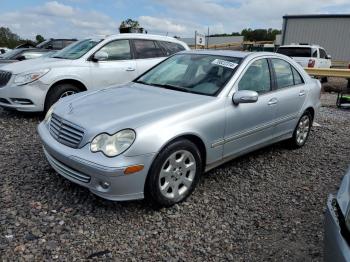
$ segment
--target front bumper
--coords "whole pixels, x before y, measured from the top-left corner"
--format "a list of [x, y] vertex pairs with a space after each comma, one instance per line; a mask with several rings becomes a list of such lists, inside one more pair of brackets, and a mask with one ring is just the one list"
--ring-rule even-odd
[[[122, 155], [112, 158], [107, 158], [101, 153], [92, 153], [89, 148], [89, 144], [79, 149], [74, 149], [66, 146], [58, 142], [51, 136], [47, 127], [43, 122], [38, 127], [38, 132], [43, 144], [45, 154], [52, 167], [62, 176], [75, 183], [87, 188], [93, 193], [103, 198], [116, 201], [140, 199], [144, 198], [144, 187], [147, 175], [155, 154], [149, 154], [130, 157], [126, 157]], [[127, 166], [144, 164], [144, 169], [136, 173], [125, 175], [124, 171]], [[106, 183], [109, 184], [108, 188], [102, 186]]]
[[26, 85], [18, 86], [12, 83], [11, 79], [6, 86], [0, 87], [0, 106], [17, 110], [17, 111], [32, 112], [42, 112], [44, 109], [44, 104], [47, 92], [49, 88], [49, 85], [43, 83], [39, 80], [33, 82]]
[[327, 208], [325, 216], [325, 235], [324, 242], [325, 246], [324, 251], [324, 261], [335, 262], [350, 261], [350, 248], [348, 243], [342, 233], [342, 227], [341, 223], [339, 219], [339, 214], [340, 210], [336, 206], [336, 198], [332, 195], [330, 195], [327, 202]]

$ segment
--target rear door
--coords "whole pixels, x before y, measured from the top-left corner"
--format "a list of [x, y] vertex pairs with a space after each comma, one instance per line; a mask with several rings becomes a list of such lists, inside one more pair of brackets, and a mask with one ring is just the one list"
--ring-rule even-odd
[[108, 55], [108, 59], [104, 61], [100, 61], [96, 62], [92, 61], [89, 61], [91, 76], [93, 80], [95, 88], [100, 88], [107, 87], [118, 84], [123, 84], [131, 81], [137, 76], [136, 67], [136, 63], [132, 56], [130, 41], [127, 39], [121, 39], [109, 42], [102, 47], [99, 51], [105, 51]]
[[163, 50], [158, 44], [157, 41], [152, 40], [138, 39], [133, 39], [132, 41], [134, 54], [136, 61], [136, 66], [137, 74], [140, 75], [155, 65], [162, 61], [166, 58], [166, 55]]
[[304, 81], [301, 75], [295, 67], [285, 60], [276, 58], [270, 59], [275, 77], [276, 81], [276, 85], [275, 95], [277, 99], [276, 123], [275, 134], [277, 136], [281, 136], [294, 131], [294, 129], [298, 120], [299, 115], [306, 98], [307, 93], [307, 89]]

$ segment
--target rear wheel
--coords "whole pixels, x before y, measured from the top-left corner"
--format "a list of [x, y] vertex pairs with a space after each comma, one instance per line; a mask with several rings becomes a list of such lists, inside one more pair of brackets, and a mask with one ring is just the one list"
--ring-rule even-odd
[[306, 142], [309, 136], [311, 130], [312, 124], [312, 116], [310, 112], [306, 111], [301, 117], [299, 120], [297, 125], [294, 131], [293, 136], [289, 141], [290, 146], [293, 148], [299, 148], [303, 146]]
[[148, 176], [145, 187], [145, 195], [147, 199], [158, 206], [170, 206], [183, 201], [191, 194], [197, 184], [202, 171], [202, 160], [198, 148], [190, 140], [183, 139], [174, 142], [162, 150], [153, 163]]
[[59, 84], [55, 86], [53, 86], [47, 95], [45, 103], [45, 106], [44, 111], [47, 112], [51, 106], [55, 103], [60, 99], [77, 93], [81, 91], [78, 87], [71, 84], [65, 83], [67, 84]]

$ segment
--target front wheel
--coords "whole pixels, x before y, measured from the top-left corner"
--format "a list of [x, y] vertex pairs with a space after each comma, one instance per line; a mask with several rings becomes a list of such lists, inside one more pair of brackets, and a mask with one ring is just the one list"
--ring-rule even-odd
[[66, 83], [64, 84], [59, 84], [55, 86], [52, 87], [48, 93], [46, 98], [44, 111], [47, 112], [53, 104], [57, 102], [60, 99], [77, 93], [81, 91], [77, 86], [70, 84]]
[[293, 137], [289, 140], [289, 143], [292, 148], [300, 148], [305, 145], [310, 133], [312, 125], [312, 120], [313, 120], [311, 115], [308, 111], [303, 114], [299, 120], [297, 125], [293, 133]]
[[163, 206], [167, 207], [183, 201], [192, 193], [197, 184], [202, 171], [202, 160], [198, 148], [190, 140], [183, 139], [174, 142], [163, 149], [155, 159], [149, 172], [145, 187], [145, 195], [147, 199], [158, 206]]

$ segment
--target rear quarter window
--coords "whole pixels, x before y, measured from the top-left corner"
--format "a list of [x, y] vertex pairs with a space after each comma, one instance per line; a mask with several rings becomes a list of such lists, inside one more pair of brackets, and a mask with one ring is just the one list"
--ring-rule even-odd
[[311, 48], [305, 47], [280, 47], [277, 51], [277, 53], [283, 54], [290, 57], [311, 57]]

